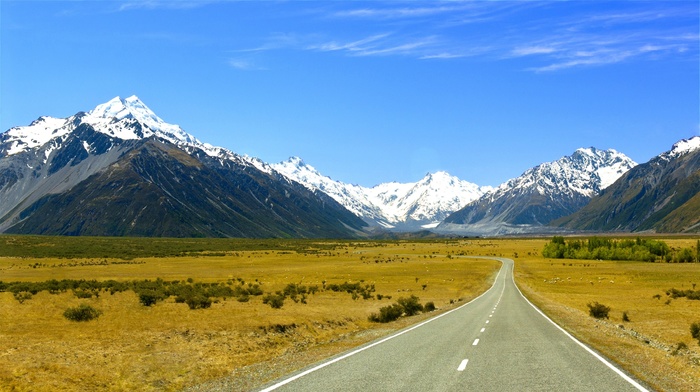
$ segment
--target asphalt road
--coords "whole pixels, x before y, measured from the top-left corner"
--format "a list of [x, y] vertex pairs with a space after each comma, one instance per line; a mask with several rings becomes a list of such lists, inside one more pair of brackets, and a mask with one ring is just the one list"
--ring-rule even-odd
[[503, 265], [494, 285], [480, 297], [456, 309], [356, 349], [334, 357], [269, 384], [263, 391], [488, 391], [643, 391], [647, 390], [555, 325], [521, 295], [513, 280], [513, 260], [497, 257]]

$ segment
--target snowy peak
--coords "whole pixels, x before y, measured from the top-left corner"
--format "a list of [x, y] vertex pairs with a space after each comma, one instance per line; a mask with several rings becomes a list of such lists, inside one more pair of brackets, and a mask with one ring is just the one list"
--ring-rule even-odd
[[41, 146], [54, 138], [63, 136], [72, 130], [67, 125], [67, 119], [60, 119], [46, 116], [42, 116], [27, 126], [16, 127], [12, 128], [0, 136], [0, 156], [9, 155], [13, 155], [34, 148]]
[[637, 164], [625, 155], [614, 150], [600, 150], [592, 147], [578, 149], [570, 156], [563, 157], [556, 161], [544, 163], [528, 170], [519, 177], [512, 179], [498, 187], [497, 193], [515, 191], [548, 195], [566, 194], [570, 195], [579, 194], [588, 197], [592, 197], [614, 182], [623, 174]]
[[275, 170], [313, 190], [324, 192], [354, 213], [360, 216], [371, 224], [375, 224], [388, 228], [396, 228], [412, 230], [423, 228], [435, 227], [446, 216], [478, 198], [491, 188], [478, 186], [443, 172], [429, 173], [422, 179], [414, 183], [403, 183], [393, 182], [383, 183], [370, 188], [339, 182], [321, 174], [314, 167], [307, 164], [299, 158], [294, 157], [273, 166]]
[[667, 153], [661, 155], [667, 155], [674, 158], [694, 151], [700, 149], [700, 136], [696, 136], [689, 139], [684, 139], [674, 144], [671, 150]]
[[[242, 159], [235, 154], [225, 149], [201, 142], [183, 130], [177, 125], [167, 123], [159, 117], [141, 101], [136, 95], [124, 99], [117, 97], [97, 106], [86, 113], [82, 112], [70, 117], [61, 119], [49, 117], [41, 117], [27, 126], [12, 128], [0, 136], [0, 155], [12, 155], [39, 147], [59, 138], [64, 139], [80, 125], [85, 124], [92, 126], [94, 130], [110, 137], [125, 140], [145, 139], [154, 136], [168, 141], [186, 149], [198, 148], [210, 156], [225, 159]], [[258, 166], [252, 159], [244, 159], [250, 164]]]
[[544, 163], [526, 171], [520, 176], [506, 182], [493, 191], [446, 218], [441, 229], [462, 231], [484, 234], [519, 232], [542, 226], [553, 220], [572, 213], [579, 209], [603, 189], [613, 183], [623, 174], [637, 164], [629, 158], [614, 150], [600, 150], [593, 148], [583, 148], [575, 151], [572, 155], [563, 157], [556, 161]]
[[[92, 110], [88, 112], [83, 121], [100, 128], [106, 129], [108, 134], [126, 140], [143, 138], [153, 136], [158, 136], [177, 144], [184, 143], [198, 146], [202, 144], [193, 137], [185, 132], [177, 125], [166, 123], [144, 104], [136, 95], [124, 99], [116, 97], [105, 103], [97, 106]], [[133, 120], [142, 125], [142, 132], [134, 131]]]
[[[572, 167], [575, 167], [586, 172], [590, 172], [593, 178], [597, 178], [599, 190], [605, 189], [617, 180], [619, 177], [637, 164], [625, 155], [613, 149], [604, 150], [600, 150], [593, 147], [578, 149], [571, 157]], [[567, 156], [561, 159], [566, 160]]]
[[176, 125], [171, 125], [166, 123], [144, 104], [136, 95], [123, 99], [118, 96], [103, 104], [99, 105], [89, 112], [88, 117], [119, 121], [126, 118], [131, 119], [135, 119], [140, 122], [155, 130], [158, 129], [176, 127]]

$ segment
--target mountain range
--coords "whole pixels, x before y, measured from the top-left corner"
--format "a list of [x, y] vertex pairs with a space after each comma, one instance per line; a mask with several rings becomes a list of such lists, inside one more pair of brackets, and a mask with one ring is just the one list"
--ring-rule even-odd
[[[442, 172], [430, 173], [416, 183], [383, 183], [370, 188], [333, 180], [296, 157], [274, 165], [199, 141], [176, 125], [164, 122], [135, 96], [124, 99], [117, 97], [88, 111], [65, 118], [41, 117], [28, 126], [14, 127], [0, 135], [0, 232], [66, 235], [256, 237], [358, 237], [386, 232], [429, 230], [440, 233], [485, 235], [578, 230], [639, 230], [680, 231], [697, 229], [700, 208], [697, 154], [700, 136], [679, 143], [670, 151], [640, 166], [616, 150], [578, 149], [570, 156], [536, 166], [496, 188], [479, 186]], [[642, 190], [630, 196], [627, 191], [633, 188]], [[632, 208], [636, 213], [622, 212]]]
[[566, 156], [556, 161], [544, 163], [526, 171], [520, 176], [510, 180], [446, 218], [438, 228], [440, 231], [492, 235], [515, 233], [541, 232], [553, 220], [571, 214], [587, 204], [595, 196], [636, 165], [630, 158], [614, 150], [600, 150], [593, 148], [582, 148], [577, 150], [570, 156]]
[[380, 184], [370, 188], [336, 181], [319, 173], [315, 168], [303, 162], [300, 158], [295, 157], [283, 162], [271, 166], [289, 178], [302, 184], [311, 190], [324, 192], [371, 225], [402, 231], [409, 231], [434, 228], [449, 215], [491, 190], [491, 187], [482, 187], [460, 179], [442, 171], [427, 174], [423, 179], [414, 183], [402, 183], [392, 182]]
[[700, 232], [700, 137], [695, 137], [677, 143], [668, 151], [630, 170], [612, 185], [604, 190], [588, 204], [571, 215], [555, 220], [552, 224], [570, 229], [598, 231], [646, 231], [679, 233], [684, 232]]
[[284, 177], [259, 160], [238, 155], [227, 150], [202, 143], [175, 125], [165, 123], [134, 96], [126, 99], [116, 98], [86, 113], [81, 112], [66, 119], [42, 117], [28, 126], [12, 128], [0, 136], [0, 230], [9, 233], [63, 235], [212, 237], [354, 237], [367, 225], [325, 194], [312, 192], [305, 187]]

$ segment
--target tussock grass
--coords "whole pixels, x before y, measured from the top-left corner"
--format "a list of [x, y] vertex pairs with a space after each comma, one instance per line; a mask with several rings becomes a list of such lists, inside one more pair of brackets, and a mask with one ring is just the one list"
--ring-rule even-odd
[[[0, 292], [0, 390], [54, 391], [59, 390], [178, 390], [226, 376], [233, 390], [248, 390], [295, 369], [430, 316], [423, 314], [383, 324], [369, 322], [368, 316], [404, 297], [417, 296], [423, 304], [433, 303], [439, 312], [476, 296], [489, 287], [500, 264], [494, 261], [458, 258], [453, 256], [474, 255], [510, 257], [515, 260], [516, 281], [525, 294], [560, 324], [658, 390], [696, 391], [700, 374], [700, 347], [690, 334], [691, 323], [700, 321], [700, 302], [683, 297], [672, 298], [670, 293], [700, 289], [700, 264], [682, 264], [546, 259], [540, 255], [548, 239], [491, 239], [408, 241], [226, 240], [186, 240], [186, 251], [165, 240], [174, 250], [162, 256], [162, 244], [150, 248], [140, 238], [131, 243], [144, 245], [139, 256], [95, 255], [90, 252], [92, 238], [85, 245], [74, 239], [68, 246], [82, 249], [52, 256], [45, 248], [61, 246], [52, 238], [33, 237], [28, 253], [37, 252], [42, 256], [0, 254], [0, 282], [38, 282], [55, 279], [136, 281], [145, 279], [201, 283], [259, 284], [264, 293], [297, 292], [298, 302], [288, 297], [279, 310], [263, 303], [262, 295], [243, 300], [214, 298], [210, 308], [192, 310], [173, 296], [145, 307], [133, 290], [79, 298], [71, 291], [54, 295], [44, 291], [16, 298], [11, 292]], [[87, 304], [102, 312], [98, 318], [77, 324], [62, 316], [66, 309]], [[597, 302], [610, 307], [609, 319], [597, 320], [590, 316], [587, 304]], [[663, 239], [673, 248], [694, 246], [698, 238]], [[339, 288], [361, 288], [374, 284], [374, 292], [355, 290], [355, 295]], [[299, 294], [301, 287], [318, 286], [318, 292]], [[23, 237], [0, 236], [0, 243]], [[124, 247], [133, 239], [126, 239], [119, 246]]]
[[[79, 390], [178, 390], [207, 381], [234, 374], [240, 389], [247, 389], [320, 358], [372, 339], [428, 315], [420, 315], [381, 325], [369, 321], [367, 316], [403, 297], [418, 296], [422, 303], [431, 302], [439, 309], [475, 297], [489, 287], [500, 264], [494, 261], [445, 257], [465, 251], [470, 245], [466, 241], [395, 242], [303, 241], [299, 244], [284, 240], [285, 248], [245, 250], [221, 248], [220, 253], [136, 258], [127, 262], [120, 258], [0, 257], [0, 282], [42, 282], [52, 279], [142, 281], [146, 279], [198, 283], [258, 284], [266, 294], [318, 286], [318, 292], [305, 294], [305, 303], [288, 298], [279, 310], [263, 303], [262, 296], [250, 296], [246, 301], [215, 299], [208, 308], [192, 309], [185, 303], [177, 303], [175, 295], [145, 307], [135, 291], [100, 292], [87, 298], [78, 298], [71, 290], [56, 294], [40, 291], [20, 303], [11, 292], [0, 292], [0, 390], [31, 390], [36, 391]], [[78, 323], [66, 319], [63, 312], [81, 305], [89, 306], [102, 312], [98, 318]], [[352, 288], [374, 285], [374, 292], [331, 290], [331, 286]]]

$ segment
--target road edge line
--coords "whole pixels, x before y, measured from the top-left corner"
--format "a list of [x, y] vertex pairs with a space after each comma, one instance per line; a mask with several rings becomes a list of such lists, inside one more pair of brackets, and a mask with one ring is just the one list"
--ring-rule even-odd
[[645, 392], [650, 392], [650, 391], [609, 361], [572, 335], [562, 327], [555, 322], [529, 300], [522, 292], [515, 281], [514, 276], [514, 267], [515, 263], [513, 260], [513, 268], [511, 277], [514, 285], [523, 299], [539, 313], [543, 317], [547, 320], [572, 340], [605, 365], [616, 373], [622, 378], [640, 391]]
[[504, 261], [495, 259], [501, 263], [501, 267], [491, 287], [478, 296], [466, 303], [458, 307], [424, 321], [418, 324], [398, 332], [380, 340], [361, 347], [350, 352], [329, 360], [295, 375], [285, 379], [266, 388], [260, 390], [259, 392], [269, 392], [281, 387], [298, 379], [323, 368], [364, 351], [419, 328], [429, 323], [445, 316], [461, 309], [479, 299], [494, 288], [504, 268]]

